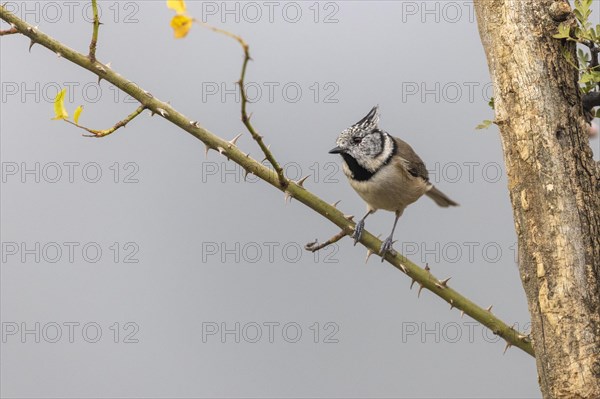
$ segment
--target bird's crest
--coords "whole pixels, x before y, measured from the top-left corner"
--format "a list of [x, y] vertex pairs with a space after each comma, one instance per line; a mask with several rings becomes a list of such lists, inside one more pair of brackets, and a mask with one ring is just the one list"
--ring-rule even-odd
[[368, 114], [355, 124], [353, 127], [363, 130], [368, 131], [374, 130], [378, 127], [379, 119], [379, 108], [377, 104], [370, 110]]

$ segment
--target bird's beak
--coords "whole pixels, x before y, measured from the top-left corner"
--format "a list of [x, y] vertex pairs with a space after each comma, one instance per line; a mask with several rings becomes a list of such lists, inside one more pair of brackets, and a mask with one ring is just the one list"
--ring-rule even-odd
[[336, 147], [330, 150], [329, 153], [332, 154], [339, 154], [343, 152], [343, 149], [341, 147], [337, 146]]

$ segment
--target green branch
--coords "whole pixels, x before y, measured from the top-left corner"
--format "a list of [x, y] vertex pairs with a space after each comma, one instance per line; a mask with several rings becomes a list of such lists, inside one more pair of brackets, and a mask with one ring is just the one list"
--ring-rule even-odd
[[239, 36], [230, 32], [196, 20], [194, 20], [203, 26], [213, 31], [230, 37], [237, 41], [242, 47], [244, 55], [240, 78], [237, 83], [239, 85], [241, 96], [241, 120], [252, 137], [257, 143], [265, 156], [264, 160], [268, 160], [273, 167], [278, 176], [281, 185], [285, 187], [289, 184], [289, 182], [284, 175], [283, 169], [277, 161], [267, 145], [263, 142], [263, 136], [259, 134], [250, 121], [250, 116], [247, 111], [247, 105], [249, 101], [247, 95], [244, 84], [248, 64], [251, 59], [249, 49], [249, 45]]
[[88, 56], [92, 62], [96, 61], [96, 50], [98, 38], [100, 21], [99, 22], [99, 17], [97, 4], [97, 0], [92, 0], [93, 20], [93, 30], [92, 37], [89, 48], [89, 54]]
[[[196, 122], [179, 113], [167, 103], [161, 101], [139, 87], [129, 80], [102, 64], [68, 47], [38, 30], [0, 6], [0, 18], [13, 25], [22, 34], [66, 59], [90, 71], [136, 99], [146, 108], [199, 139], [209, 148], [217, 150], [229, 159], [269, 184], [302, 203], [329, 220], [348, 235], [352, 235], [355, 224], [334, 206], [327, 203], [304, 188], [300, 183], [290, 182], [286, 185], [282, 184], [277, 173], [241, 151], [235, 144], [235, 140], [227, 141], [213, 134]], [[491, 308], [485, 309], [477, 305], [447, 285], [448, 279], [440, 280], [433, 275], [428, 268], [423, 269], [401, 255], [395, 252], [386, 254], [385, 259], [399, 270], [406, 274], [423, 289], [427, 289], [448, 303], [451, 309], [455, 308], [475, 319], [506, 340], [507, 346], [515, 346], [533, 356], [533, 349], [529, 338], [506, 324], [491, 312]], [[365, 230], [359, 242], [372, 252], [377, 253], [383, 243]]]
[[139, 107], [125, 118], [119, 121], [109, 129], [101, 130], [97, 130], [86, 127], [70, 121], [67, 119], [63, 119], [64, 121], [88, 132], [92, 135], [83, 135], [87, 137], [92, 137], [99, 138], [104, 137], [113, 133], [120, 128], [124, 127], [135, 118], [143, 112], [146, 107], [144, 105], [140, 105]]

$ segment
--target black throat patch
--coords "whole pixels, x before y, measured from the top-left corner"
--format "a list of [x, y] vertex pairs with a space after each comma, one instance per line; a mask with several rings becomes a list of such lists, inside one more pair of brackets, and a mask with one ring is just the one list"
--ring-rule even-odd
[[392, 142], [393, 148], [391, 153], [380, 168], [376, 171], [372, 172], [366, 169], [359, 164], [354, 157], [346, 153], [341, 153], [343, 159], [352, 173], [354, 180], [359, 181], [367, 181], [377, 173], [382, 167], [386, 165], [390, 162], [392, 157], [396, 154], [397, 150], [396, 142], [392, 138]]
[[359, 165], [355, 158], [350, 155], [346, 153], [341, 153], [343, 159], [352, 173], [354, 180], [361, 181], [366, 181], [370, 179], [375, 173], [368, 170]]

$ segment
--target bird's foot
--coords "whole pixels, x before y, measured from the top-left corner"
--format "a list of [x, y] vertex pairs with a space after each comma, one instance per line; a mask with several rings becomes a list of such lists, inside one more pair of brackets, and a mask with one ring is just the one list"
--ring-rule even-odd
[[354, 239], [354, 245], [356, 245], [360, 239], [362, 235], [364, 228], [364, 220], [361, 219], [356, 225], [355, 228], [352, 238]]
[[389, 236], [382, 244], [379, 254], [381, 258], [382, 263], [385, 259], [385, 255], [389, 252], [393, 251], [393, 248], [392, 248], [394, 241], [392, 240], [392, 236]]

